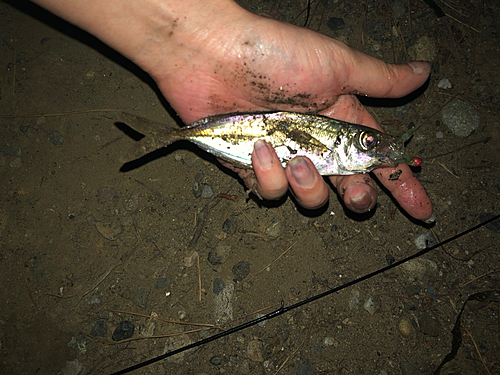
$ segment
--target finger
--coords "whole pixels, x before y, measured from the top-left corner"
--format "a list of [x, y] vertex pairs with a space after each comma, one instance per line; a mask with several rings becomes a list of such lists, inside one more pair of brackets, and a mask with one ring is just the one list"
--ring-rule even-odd
[[[434, 222], [433, 208], [429, 198], [423, 187], [406, 164], [401, 164], [395, 168], [375, 168], [374, 173], [380, 181], [391, 193], [405, 211], [414, 218], [428, 222]], [[354, 175], [352, 176], [330, 176], [330, 180], [337, 190], [345, 203], [346, 207], [357, 213], [363, 213], [373, 208], [376, 200], [376, 194], [370, 179], [367, 175]], [[382, 130], [380, 126], [370, 114], [363, 108], [355, 97], [346, 95], [340, 97], [333, 107], [321, 112], [323, 115], [334, 117], [347, 121], [356, 123]], [[394, 173], [399, 173], [400, 169], [401, 173], [396, 180], [391, 179], [391, 175], [395, 176]]]
[[254, 171], [257, 178], [257, 189], [259, 193], [263, 198], [272, 200], [281, 198], [288, 191], [288, 182], [283, 168], [276, 154], [271, 146], [266, 142], [262, 140], [258, 140], [254, 146], [254, 150], [252, 154], [252, 162]]
[[296, 157], [288, 163], [286, 170], [286, 176], [294, 195], [302, 207], [309, 209], [315, 209], [321, 207], [327, 202], [329, 193], [327, 185], [317, 171], [313, 163], [307, 157]]
[[431, 67], [430, 63], [422, 61], [414, 61], [409, 63], [393, 64], [389, 64], [359, 51], [347, 47], [350, 53], [344, 55], [347, 73], [343, 87], [349, 92], [360, 93], [372, 97], [377, 97], [398, 98], [406, 95], [414, 91], [422, 85], [428, 79]]
[[408, 165], [401, 164], [396, 167], [381, 168], [374, 170], [374, 174], [385, 187], [390, 191], [392, 195], [406, 212], [413, 217], [427, 223], [431, 223], [435, 221], [435, 217], [432, 204], [424, 188], [412, 172]]
[[356, 213], [364, 213], [370, 211], [375, 206], [377, 198], [377, 194], [370, 177], [366, 174], [356, 174], [358, 175], [340, 176], [330, 176], [329, 179], [336, 188], [346, 207]]

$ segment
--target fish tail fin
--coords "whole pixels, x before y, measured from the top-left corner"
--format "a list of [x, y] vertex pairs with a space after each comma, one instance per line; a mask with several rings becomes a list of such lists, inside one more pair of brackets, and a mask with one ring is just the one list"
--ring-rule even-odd
[[126, 163], [140, 158], [146, 155], [163, 147], [167, 147], [169, 143], [161, 142], [160, 143], [156, 141], [151, 138], [146, 137], [136, 142], [136, 144], [124, 155], [119, 158], [120, 163]]
[[[179, 139], [178, 131], [175, 129], [168, 129], [164, 124], [157, 122], [126, 112], [118, 112], [115, 117], [118, 123], [124, 124], [137, 133], [145, 136], [139, 140], [131, 151], [128, 160], [123, 160], [124, 157], [120, 158], [120, 162], [125, 162], [130, 161], [130, 156], [134, 158], [133, 160], [137, 159], [149, 153], [158, 149], [169, 145]], [[132, 137], [137, 139], [137, 134]]]

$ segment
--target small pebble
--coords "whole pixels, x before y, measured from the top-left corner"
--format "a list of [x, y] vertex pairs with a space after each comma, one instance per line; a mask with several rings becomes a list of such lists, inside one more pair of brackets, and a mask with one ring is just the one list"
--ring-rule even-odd
[[477, 111], [473, 106], [466, 102], [458, 99], [455, 99], [443, 108], [442, 113], [442, 120], [454, 134], [460, 137], [466, 137], [479, 127], [480, 123], [480, 117]]
[[411, 284], [405, 288], [405, 293], [407, 297], [411, 297], [420, 293], [421, 287], [420, 285], [416, 284]]
[[420, 258], [413, 259], [401, 265], [400, 268], [402, 276], [412, 281], [421, 281], [425, 280], [430, 277], [434, 277], [438, 273], [438, 269], [437, 264], [429, 259], [420, 257]]
[[335, 341], [332, 337], [326, 337], [324, 340], [324, 345], [326, 346], [330, 346], [334, 345]]
[[203, 188], [201, 195], [202, 198], [208, 199], [212, 198], [213, 194], [213, 190], [212, 189], [209, 185], [205, 185]]
[[119, 341], [132, 337], [135, 328], [133, 324], [129, 321], [121, 321], [118, 325], [114, 331], [112, 335], [112, 340], [115, 341]]
[[276, 221], [266, 228], [265, 233], [270, 236], [273, 237], [277, 237], [282, 233], [284, 229], [284, 225], [283, 222], [279, 221]]
[[248, 343], [247, 348], [247, 357], [251, 360], [257, 362], [261, 362], [263, 361], [263, 357], [262, 342], [258, 340], [253, 340]]
[[124, 199], [124, 201], [123, 205], [124, 209], [131, 212], [136, 210], [139, 206], [139, 193], [136, 191], [134, 191], [129, 194], [129, 196]]
[[21, 165], [21, 159], [20, 157], [16, 157], [13, 161], [9, 163], [9, 166], [12, 168], [19, 168]]
[[[267, 320], [264, 320], [256, 324], [260, 327], [265, 327], [265, 326], [267, 322]], [[257, 319], [263, 317], [264, 315], [265, 314], [256, 314], [255, 318]]]
[[56, 130], [52, 130], [50, 131], [49, 132], [49, 140], [53, 145], [57, 147], [61, 147], [63, 144], [64, 139], [62, 135], [57, 131]]
[[217, 356], [212, 356], [214, 357], [210, 358], [210, 363], [213, 365], [217, 366], [221, 364], [222, 362], [221, 358]]
[[444, 78], [440, 80], [437, 86], [438, 86], [438, 88], [446, 89], [450, 89], [452, 86], [450, 82], [447, 78]]
[[435, 40], [429, 37], [424, 35], [424, 36], [420, 37], [417, 41], [408, 48], [408, 53], [412, 60], [420, 60], [432, 62], [435, 61], [438, 52], [435, 44]]
[[298, 365], [296, 373], [296, 375], [312, 375], [316, 374], [316, 372], [313, 365], [309, 362], [305, 362]]
[[105, 238], [112, 241], [116, 240], [119, 237], [123, 234], [123, 227], [119, 224], [112, 221], [110, 222], [96, 222], [94, 223], [95, 227], [100, 234]]
[[200, 162], [201, 159], [198, 157], [188, 157], [186, 158], [182, 158], [182, 159], [187, 166], [191, 167], [195, 165]]
[[51, 38], [49, 37], [45, 37], [40, 40], [40, 45], [42, 45], [42, 46], [46, 44], [50, 41]]
[[363, 307], [370, 315], [374, 315], [375, 311], [375, 302], [373, 297], [370, 296], [365, 299], [363, 306]]
[[224, 282], [222, 279], [218, 278], [216, 278], [213, 283], [213, 292], [215, 295], [219, 295], [225, 288], [226, 287]]
[[229, 256], [229, 253], [231, 249], [230, 245], [218, 244], [215, 250], [210, 251], [208, 255], [207, 260], [211, 265], [216, 266], [223, 264], [226, 262]]
[[223, 233], [224, 232], [228, 234], [232, 234], [236, 233], [237, 227], [237, 221], [232, 219], [227, 218], [223, 223], [222, 226]]
[[95, 294], [94, 296], [93, 294], [89, 301], [90, 304], [98, 304], [100, 303], [100, 299], [98, 295]]
[[328, 17], [327, 24], [328, 28], [332, 31], [340, 30], [345, 28], [345, 22], [342, 18], [334, 17], [330, 17], [329, 19]]
[[428, 312], [424, 312], [420, 318], [419, 320], [420, 330], [423, 333], [429, 336], [433, 337], [437, 337], [439, 334], [440, 326], [438, 321], [435, 317], [431, 316]]
[[33, 125], [29, 124], [20, 125], [20, 127], [19, 128], [21, 132], [25, 134], [29, 134], [35, 132], [36, 130], [36, 129]]
[[113, 188], [107, 187], [100, 187], [97, 192], [98, 198], [98, 202], [101, 203], [111, 201], [117, 192]]
[[360, 298], [360, 294], [359, 290], [355, 289], [352, 289], [350, 293], [349, 308], [354, 311], [358, 311], [359, 310]]
[[401, 118], [403, 118], [407, 113], [411, 107], [411, 104], [409, 103], [402, 106], [396, 107], [394, 109], [394, 116]]
[[227, 279], [224, 281], [219, 278], [214, 280], [213, 287], [213, 299], [215, 311], [215, 318], [216, 324], [222, 324], [233, 319], [233, 310], [234, 284], [233, 280]]
[[200, 183], [195, 181], [193, 185], [192, 191], [195, 198], [197, 198], [201, 197], [202, 193], [202, 185], [200, 185]]
[[5, 155], [16, 156], [21, 156], [21, 149], [20, 147], [15, 145], [12, 145], [8, 147], [4, 152]]
[[194, 178], [194, 181], [200, 183], [202, 181], [203, 177], [203, 173], [201, 170], [197, 172]]
[[420, 250], [436, 245], [436, 243], [435, 239], [432, 234], [428, 232], [423, 232], [425, 233], [418, 234], [414, 239], [415, 246]]
[[88, 351], [89, 341], [83, 334], [79, 333], [74, 336], [73, 336], [68, 344], [68, 346], [76, 348], [79, 354], [81, 355], [85, 355]]
[[161, 279], [156, 283], [155, 288], [156, 289], [164, 288], [172, 284], [172, 282], [170, 278], [164, 278], [162, 279]]
[[411, 333], [412, 325], [411, 321], [408, 317], [405, 317], [401, 318], [398, 324], [398, 329], [400, 333], [404, 338], [408, 338], [409, 337]]
[[387, 264], [390, 265], [394, 263], [395, 262], [395, 258], [390, 254], [387, 254], [385, 257]]
[[441, 131], [437, 131], [439, 132], [436, 132], [436, 138], [440, 139], [444, 137], [444, 135]]
[[241, 261], [239, 262], [233, 266], [232, 271], [235, 277], [234, 281], [236, 282], [240, 282], [244, 278], [250, 273], [250, 266], [248, 262], [246, 261]]
[[72, 361], [66, 361], [66, 366], [62, 371], [62, 375], [82, 375], [86, 373], [86, 367], [77, 360], [79, 359], [76, 359]]
[[195, 251], [191, 251], [188, 255], [184, 257], [183, 262], [184, 262], [184, 266], [188, 268], [193, 266], [196, 263], [199, 256], [197, 252]]
[[135, 292], [132, 298], [133, 301], [137, 306], [145, 308], [146, 306], [149, 293], [148, 289], [142, 288], [138, 288]]
[[96, 322], [90, 332], [90, 335], [96, 337], [104, 337], [107, 332], [107, 327], [105, 321], [101, 320], [100, 320]]

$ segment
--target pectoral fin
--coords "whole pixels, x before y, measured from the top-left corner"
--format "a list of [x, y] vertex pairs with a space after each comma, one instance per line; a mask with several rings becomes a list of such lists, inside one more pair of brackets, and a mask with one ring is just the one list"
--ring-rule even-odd
[[293, 129], [288, 133], [288, 137], [302, 148], [306, 150], [314, 150], [320, 152], [327, 152], [329, 151], [326, 145], [325, 145], [319, 140], [310, 134], [302, 130], [297, 129]]

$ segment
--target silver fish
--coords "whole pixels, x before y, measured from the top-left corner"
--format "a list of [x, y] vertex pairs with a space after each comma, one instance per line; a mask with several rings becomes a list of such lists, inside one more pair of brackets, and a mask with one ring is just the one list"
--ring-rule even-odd
[[229, 161], [238, 166], [248, 169], [252, 168], [251, 156], [256, 140], [263, 139], [273, 146], [284, 168], [289, 160], [297, 156], [306, 156], [311, 160], [321, 175], [343, 175], [369, 172], [377, 167], [388, 166], [395, 166], [403, 159], [403, 142], [397, 138], [368, 127], [349, 123], [319, 115], [288, 112], [235, 113], [212, 116], [198, 120], [183, 128], [177, 129], [169, 129], [163, 124], [124, 112], [117, 115], [117, 120], [147, 136], [139, 142], [138, 149], [134, 156], [139, 157], [179, 140], [187, 140], [219, 158]]

